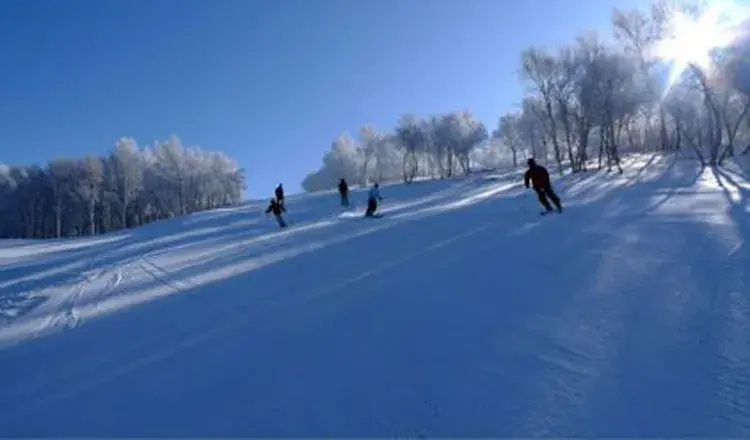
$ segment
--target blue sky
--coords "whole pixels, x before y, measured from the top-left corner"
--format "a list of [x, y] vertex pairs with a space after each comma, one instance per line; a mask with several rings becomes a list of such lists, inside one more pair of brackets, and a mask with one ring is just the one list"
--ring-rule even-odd
[[0, 162], [11, 164], [43, 163], [55, 157], [105, 153], [119, 136], [133, 136], [142, 146], [175, 133], [188, 145], [226, 151], [248, 171], [248, 196], [266, 196], [278, 182], [284, 182], [288, 192], [296, 192], [304, 175], [317, 168], [332, 140], [343, 130], [355, 134], [360, 126], [369, 122], [381, 129], [391, 129], [402, 113], [429, 114], [468, 108], [493, 128], [498, 117], [521, 98], [522, 88], [516, 76], [521, 51], [530, 44], [553, 45], [570, 41], [581, 28], [608, 31], [611, 7], [631, 7], [645, 0], [197, 0], [0, 0]]

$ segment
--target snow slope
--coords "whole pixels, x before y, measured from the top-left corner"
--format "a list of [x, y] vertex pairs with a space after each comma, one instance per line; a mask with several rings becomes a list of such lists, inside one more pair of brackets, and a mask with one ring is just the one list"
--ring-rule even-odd
[[631, 158], [622, 176], [591, 173], [557, 179], [556, 186], [568, 211], [561, 216], [540, 217], [534, 195], [520, 187], [519, 172], [382, 188], [384, 219], [360, 219], [364, 195], [356, 195], [357, 209], [342, 213], [333, 194], [289, 198], [291, 228], [279, 232], [257, 204], [203, 213], [96, 238], [72, 241], [0, 241], [0, 436], [575, 436], [749, 436], [750, 428], [750, 186], [738, 170], [699, 170], [694, 162], [656, 157]]

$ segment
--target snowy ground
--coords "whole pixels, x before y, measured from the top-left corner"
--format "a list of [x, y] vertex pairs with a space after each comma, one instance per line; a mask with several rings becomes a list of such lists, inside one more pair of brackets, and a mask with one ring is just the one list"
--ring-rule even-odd
[[384, 188], [384, 219], [360, 219], [362, 195], [357, 195], [358, 213], [341, 211], [334, 196], [301, 196], [288, 200], [292, 228], [279, 232], [256, 204], [190, 216], [98, 238], [63, 241], [0, 241], [0, 436], [565, 436], [684, 436], [741, 437], [750, 435], [750, 188], [739, 170], [699, 170], [694, 162], [645, 157], [632, 159], [622, 177], [593, 173], [567, 177], [555, 183], [568, 211], [561, 216], [541, 217], [534, 195], [522, 189], [518, 173]]

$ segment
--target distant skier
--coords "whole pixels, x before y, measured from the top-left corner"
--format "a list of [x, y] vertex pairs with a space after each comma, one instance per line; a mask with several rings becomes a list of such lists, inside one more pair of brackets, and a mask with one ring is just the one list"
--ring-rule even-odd
[[526, 188], [529, 188], [529, 181], [531, 180], [533, 187], [537, 194], [540, 202], [545, 208], [547, 214], [553, 210], [547, 198], [551, 200], [557, 209], [558, 212], [562, 212], [562, 206], [559, 198], [555, 193], [551, 186], [549, 174], [546, 168], [537, 164], [533, 158], [527, 159], [528, 169], [524, 176], [524, 183]]
[[282, 216], [282, 212], [285, 214], [286, 210], [283, 205], [276, 200], [272, 198], [270, 201], [269, 205], [265, 212], [266, 214], [273, 213], [275, 217], [280, 228], [286, 228], [287, 225]]
[[379, 184], [375, 183], [369, 192], [368, 196], [367, 209], [364, 217], [374, 217], [375, 212], [378, 208], [378, 201], [382, 201], [382, 196], [380, 195], [379, 188]]
[[349, 207], [349, 188], [347, 183], [343, 177], [338, 186], [338, 190], [340, 195], [341, 201], [341, 207]]
[[280, 205], [284, 206], [284, 191], [283, 187], [281, 183], [279, 183], [279, 184], [275, 189], [275, 195], [276, 199]]

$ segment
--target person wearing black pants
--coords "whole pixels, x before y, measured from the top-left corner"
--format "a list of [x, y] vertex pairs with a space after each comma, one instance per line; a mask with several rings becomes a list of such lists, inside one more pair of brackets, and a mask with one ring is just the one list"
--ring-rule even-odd
[[550, 181], [549, 174], [545, 167], [537, 164], [534, 159], [529, 158], [527, 162], [529, 167], [524, 176], [524, 183], [526, 188], [529, 188], [529, 183], [531, 182], [540, 202], [545, 208], [548, 213], [553, 210], [548, 200], [548, 197], [556, 207], [558, 212], [562, 213], [561, 201], [552, 188]]
[[341, 207], [349, 207], [349, 190], [348, 185], [344, 178], [342, 178], [338, 186], [341, 202]]

